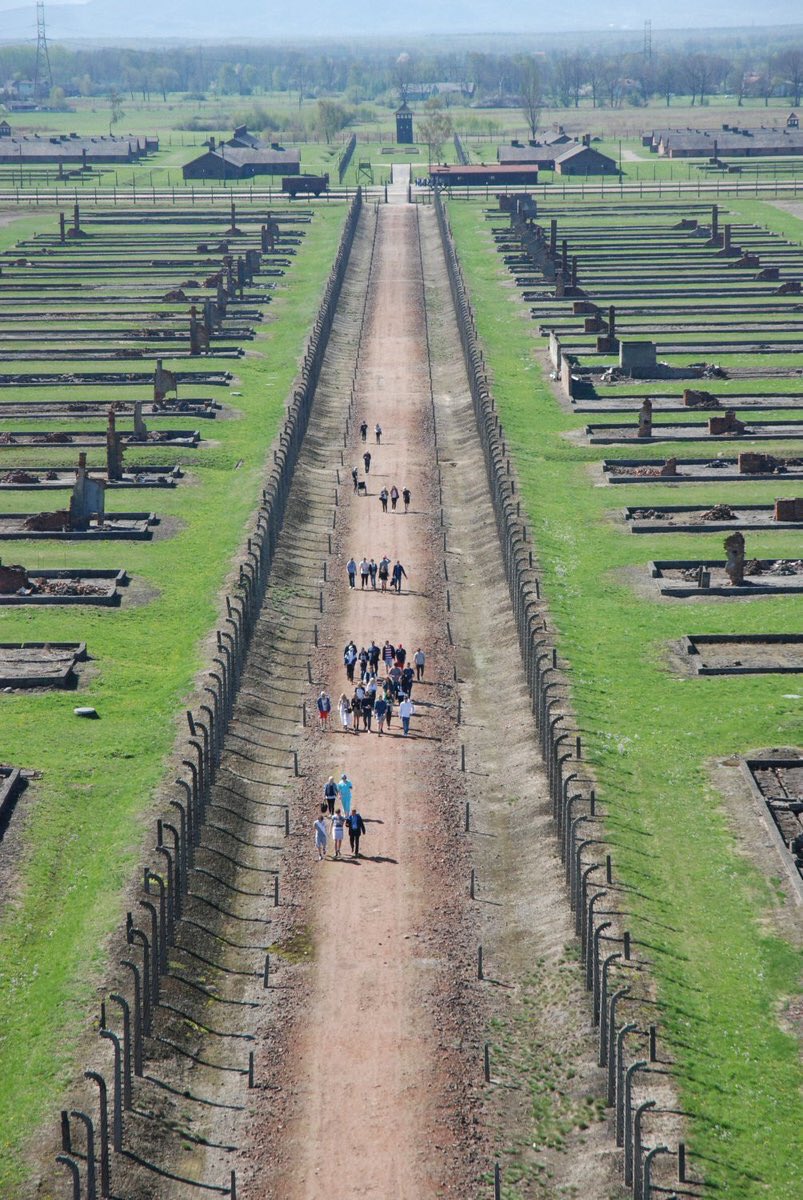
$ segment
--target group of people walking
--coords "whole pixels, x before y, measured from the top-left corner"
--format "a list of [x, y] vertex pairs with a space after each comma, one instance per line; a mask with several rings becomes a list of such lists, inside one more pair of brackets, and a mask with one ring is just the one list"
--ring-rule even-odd
[[[354, 685], [352, 695], [344, 691], [337, 702], [337, 711], [344, 732], [371, 732], [375, 720], [378, 735], [391, 729], [394, 713], [398, 713], [404, 737], [409, 735], [411, 719], [415, 713], [412, 696], [414, 682], [424, 680], [426, 657], [420, 646], [409, 661], [406, 648], [401, 643], [396, 647], [387, 639], [381, 648], [373, 639], [368, 647], [363, 646], [358, 650], [355, 642], [351, 639], [344, 649], [343, 660], [348, 683]], [[332, 700], [324, 688], [316, 701], [321, 729], [328, 729], [332, 711]], [[380, 678], [380, 670], [384, 670], [384, 677]]]
[[[390, 730], [394, 716], [398, 715], [404, 737], [408, 736], [415, 709], [412, 698], [414, 684], [424, 679], [426, 656], [420, 646], [411, 657], [402, 643], [396, 644], [387, 638], [381, 647], [375, 640], [359, 648], [351, 638], [343, 650], [343, 661], [349, 690], [341, 692], [335, 708], [344, 733], [371, 732], [375, 723], [378, 736]], [[348, 834], [352, 857], [360, 857], [360, 839], [365, 833], [365, 824], [353, 800], [353, 784], [344, 771], [339, 782], [331, 775], [324, 786], [320, 813], [314, 823], [315, 846], [319, 861], [326, 859], [330, 837], [333, 845], [332, 858], [341, 858], [344, 836]], [[352, 554], [346, 565], [349, 589], [356, 589], [359, 574], [361, 590], [393, 590], [400, 594], [403, 580], [409, 578], [401, 561], [386, 554], [379, 559], [364, 557], [358, 562]], [[379, 497], [383, 512], [396, 511], [400, 499], [407, 514], [412, 498], [409, 487], [398, 488], [394, 483], [391, 488], [381, 487]], [[329, 729], [333, 706], [329, 693], [323, 688], [316, 701], [320, 727], [324, 731]], [[367, 492], [367, 484], [359, 479], [359, 469], [355, 466], [351, 471], [355, 493]], [[365, 475], [369, 475], [372, 462], [371, 450], [366, 448], [362, 455]], [[369, 427], [364, 419], [359, 426], [361, 441], [367, 443]], [[381, 445], [382, 429], [378, 422], [374, 428], [376, 446]]]
[[315, 843], [318, 860], [323, 861], [327, 855], [329, 836], [333, 839], [333, 858], [341, 858], [344, 833], [348, 833], [352, 857], [360, 857], [360, 839], [366, 833], [364, 821], [357, 807], [353, 802], [353, 784], [344, 771], [338, 783], [330, 775], [323, 789], [323, 799], [320, 806], [320, 813], [314, 824]]
[[[412, 496], [410, 488], [405, 485], [400, 491], [395, 482], [389, 490], [385, 485], [379, 490], [379, 497], [383, 513], [387, 513], [389, 502], [391, 507], [390, 511], [396, 512], [399, 499], [403, 501], [405, 515], [409, 512]], [[367, 484], [360, 479], [358, 466], [354, 466], [351, 471], [354, 492], [367, 494]], [[369, 475], [372, 458], [370, 451], [366, 451], [363, 455], [363, 459], [365, 475]]]
[[352, 555], [346, 565], [347, 575], [350, 588], [355, 589], [358, 572], [361, 583], [361, 590], [371, 589], [376, 590], [378, 579], [380, 591], [387, 592], [388, 586], [398, 594], [401, 594], [402, 579], [410, 578], [402, 564], [398, 558], [391, 567], [391, 560], [387, 555], [383, 555], [378, 562], [373, 558], [363, 557], [358, 564]]
[[408, 513], [412, 497], [409, 487], [405, 486], [400, 493], [395, 483], [389, 491], [385, 486], [378, 492], [383, 513], [388, 513], [388, 502], [390, 501], [391, 507], [391, 511], [396, 512], [400, 495], [404, 505], [404, 514]]
[[[368, 423], [364, 418], [359, 427], [360, 430], [361, 440], [364, 444], [367, 440], [368, 430]], [[377, 445], [381, 444], [382, 430], [381, 425], [377, 422], [374, 427], [375, 441]]]

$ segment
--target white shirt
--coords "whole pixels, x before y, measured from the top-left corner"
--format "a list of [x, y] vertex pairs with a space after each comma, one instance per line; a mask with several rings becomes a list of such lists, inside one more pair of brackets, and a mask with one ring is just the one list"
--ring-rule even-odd
[[411, 717], [414, 713], [414, 706], [412, 700], [406, 699], [399, 704], [398, 711], [399, 717], [403, 719]]

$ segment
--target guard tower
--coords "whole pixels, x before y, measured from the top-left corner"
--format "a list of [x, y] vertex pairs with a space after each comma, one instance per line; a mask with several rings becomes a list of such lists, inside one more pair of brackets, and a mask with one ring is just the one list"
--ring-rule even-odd
[[400, 107], [395, 111], [396, 129], [396, 140], [398, 145], [410, 145], [414, 144], [413, 128], [413, 114], [406, 101], [402, 100]]

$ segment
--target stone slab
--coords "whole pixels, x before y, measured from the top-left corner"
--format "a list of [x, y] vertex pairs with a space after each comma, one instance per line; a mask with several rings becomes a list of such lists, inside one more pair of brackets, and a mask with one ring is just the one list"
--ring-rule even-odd
[[803, 809], [803, 756], [789, 757], [783, 754], [775, 753], [764, 756], [752, 756], [741, 760], [741, 768], [757, 811], [765, 825], [793, 890], [793, 897], [799, 905], [803, 905], [803, 862], [797, 860], [791, 849], [791, 843], [803, 830], [803, 818], [799, 809]]
[[[53, 490], [72, 488], [76, 481], [77, 475], [76, 468], [63, 466], [32, 467], [8, 466], [4, 464], [4, 469], [0, 474], [0, 490], [18, 490], [22, 491]], [[183, 473], [178, 466], [145, 466], [124, 471], [122, 479], [108, 482], [103, 471], [90, 468], [93, 477], [103, 479], [108, 489], [133, 488], [154, 488], [175, 487], [179, 479], [183, 478]], [[24, 472], [37, 482], [5, 482], [9, 476], [18, 472]], [[44, 479], [47, 474], [55, 475], [55, 479]]]
[[[774, 520], [774, 505], [748, 505], [730, 506], [736, 515], [732, 520], [722, 518], [712, 519], [702, 519], [701, 514], [711, 510], [697, 505], [664, 505], [647, 508], [635, 506], [624, 508], [623, 515], [628, 529], [633, 533], [704, 533], [731, 532], [738, 529], [787, 530], [800, 530], [803, 526], [802, 522]], [[638, 515], [646, 513], [654, 514], [649, 516]]]
[[[705, 422], [676, 422], [659, 425], [653, 424], [651, 437], [638, 437], [638, 424], [624, 423], [613, 423], [602, 425], [588, 425], [584, 428], [588, 444], [627, 444], [648, 445], [656, 443], [696, 442], [737, 444], [754, 440], [768, 441], [775, 440], [799, 441], [803, 439], [803, 421], [790, 420], [786, 421], [745, 421], [747, 428], [741, 433], [709, 434]], [[722, 415], [722, 410], [710, 410], [711, 415]]]
[[86, 643], [42, 642], [0, 643], [0, 688], [46, 688], [67, 687], [74, 679], [74, 670], [77, 663], [86, 659]]
[[663, 465], [665, 460], [627, 459], [603, 460], [602, 470], [608, 484], [633, 484], [646, 483], [666, 485], [700, 482], [772, 482], [781, 483], [803, 479], [803, 460], [799, 466], [790, 467], [782, 473], [739, 474], [737, 460], [724, 458], [718, 461], [722, 464], [714, 467], [710, 458], [680, 458], [677, 463], [677, 474], [673, 476], [661, 476], [657, 474], [628, 474], [627, 468], [648, 472]]
[[0, 513], [0, 541], [19, 540], [91, 541], [106, 540], [150, 540], [153, 535], [153, 527], [158, 521], [153, 512], [107, 513], [101, 527], [95, 519], [90, 520], [90, 526], [88, 530], [52, 531], [25, 530], [24, 523], [31, 513]]
[[[107, 430], [82, 431], [71, 434], [65, 431], [18, 431], [10, 430], [7, 435], [14, 440], [10, 442], [1, 440], [6, 434], [0, 434], [0, 450], [13, 450], [21, 448], [49, 448], [69, 445], [76, 448], [97, 449], [106, 448]], [[200, 431], [163, 430], [156, 432], [149, 432], [147, 440], [138, 439], [132, 431], [119, 430], [122, 446], [146, 446], [156, 448], [197, 448], [200, 441]], [[47, 440], [49, 432], [58, 432], [60, 441], [56, 442]]]
[[684, 639], [686, 652], [690, 657], [691, 665], [698, 675], [784, 674], [803, 672], [803, 634], [757, 634], [753, 635], [689, 635]]
[[[24, 605], [42, 606], [79, 604], [83, 605], [118, 606], [121, 600], [120, 587], [128, 581], [125, 569], [78, 568], [74, 569], [37, 569], [29, 572], [32, 582], [42, 581], [46, 584], [60, 582], [69, 588], [74, 585], [75, 590], [57, 594], [47, 592], [22, 595], [16, 593], [0, 595], [0, 608]], [[88, 594], [77, 589], [86, 586], [92, 589]]]
[[[746, 570], [743, 586], [733, 586], [725, 572], [725, 560], [655, 560], [648, 565], [651, 577], [656, 580], [660, 595], [679, 598], [696, 597], [706, 598], [713, 596], [728, 598], [742, 598], [755, 596], [803, 593], [803, 566], [794, 574], [751, 574]], [[710, 572], [710, 587], [701, 589], [696, 582], [685, 577], [687, 573], [701, 567]], [[774, 560], [762, 560], [769, 563]]]
[[[7, 402], [0, 397], [0, 422], [14, 419], [63, 421], [92, 419], [106, 415], [110, 406], [114, 403], [117, 418], [125, 417], [132, 418], [134, 414], [134, 404], [128, 401], [103, 400]], [[142, 402], [142, 417], [151, 420], [178, 419], [215, 419], [224, 406], [210, 399], [198, 399], [157, 406], [152, 401]]]
[[25, 782], [21, 770], [10, 766], [0, 766], [0, 839], [7, 826], [18, 796]]

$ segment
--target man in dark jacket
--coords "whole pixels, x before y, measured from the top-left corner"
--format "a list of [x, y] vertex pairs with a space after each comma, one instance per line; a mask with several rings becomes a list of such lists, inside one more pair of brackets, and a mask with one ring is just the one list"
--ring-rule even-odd
[[353, 857], [360, 857], [359, 847], [360, 838], [366, 832], [363, 820], [358, 810], [354, 809], [351, 813], [348, 819], [348, 830], [350, 846]]
[[397, 560], [393, 568], [391, 582], [391, 588], [395, 589], [398, 595], [401, 591], [402, 581], [402, 577], [407, 578], [407, 573], [399, 560]]

